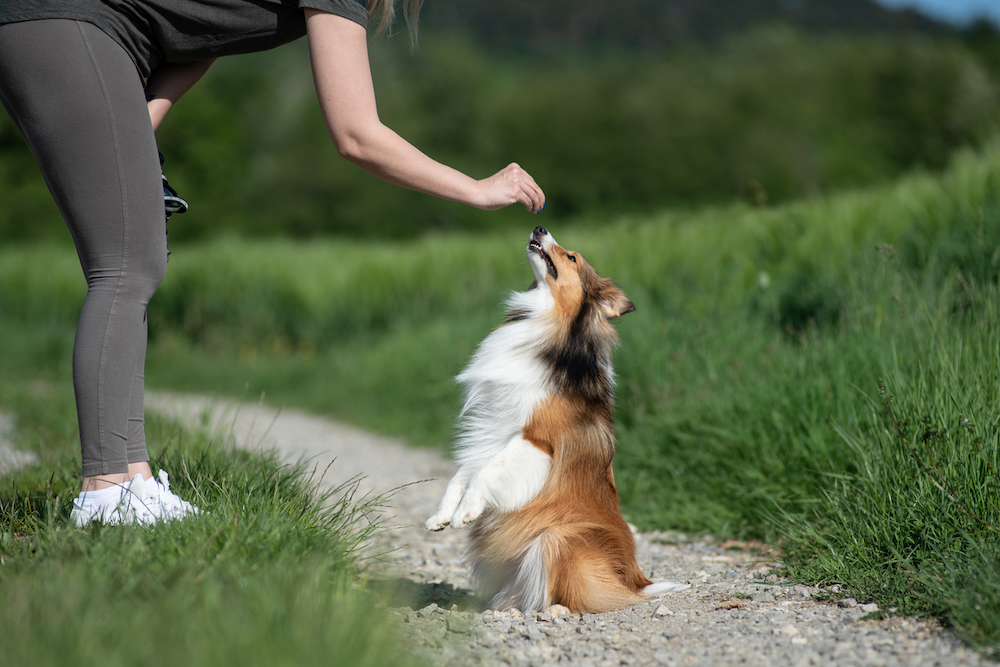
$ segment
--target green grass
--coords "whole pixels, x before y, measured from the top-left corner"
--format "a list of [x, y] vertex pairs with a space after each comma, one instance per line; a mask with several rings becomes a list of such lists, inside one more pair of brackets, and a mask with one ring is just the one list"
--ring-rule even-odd
[[0, 381], [0, 405], [18, 415], [17, 445], [39, 451], [41, 463], [0, 479], [0, 641], [5, 665], [327, 665], [334, 659], [342, 664], [378, 666], [409, 663], [396, 646], [393, 629], [359, 578], [355, 549], [371, 530], [368, 524], [369, 503], [356, 503], [342, 492], [318, 499], [304, 467], [283, 466], [271, 456], [246, 453], [202, 434], [193, 434], [155, 418], [149, 425], [154, 470], [161, 465], [172, 473], [171, 487], [206, 511], [195, 518], [149, 528], [92, 526], [80, 530], [68, 526], [69, 507], [79, 488], [79, 459], [72, 394], [66, 386]]
[[854, 421], [835, 424], [842, 445], [849, 454], [854, 473], [830, 477], [823, 499], [802, 518], [784, 510], [775, 518], [792, 548], [792, 572], [805, 579], [836, 580], [904, 613], [931, 614], [947, 620], [972, 644], [991, 648], [995, 655], [1000, 647], [1000, 502], [1000, 421], [998, 383], [1000, 376], [1000, 316], [995, 285], [970, 303], [965, 328], [954, 327], [945, 313], [930, 311], [919, 317], [927, 326], [915, 349], [893, 348], [894, 355], [881, 359], [885, 375], [866, 396], [866, 410]]
[[[562, 244], [582, 252], [600, 272], [614, 277], [639, 307], [620, 321], [617, 477], [626, 514], [638, 525], [778, 540], [787, 551], [789, 572], [805, 581], [844, 584], [856, 597], [952, 623], [974, 646], [1000, 647], [1000, 572], [996, 562], [1000, 521], [998, 415], [1000, 383], [1000, 144], [978, 154], [961, 154], [943, 176], [915, 175], [887, 187], [766, 209], [738, 206], [634, 218], [582, 220], [572, 228], [552, 230]], [[525, 228], [479, 235], [433, 236], [410, 242], [250, 242], [229, 239], [174, 249], [166, 281], [150, 306], [151, 343], [147, 377], [151, 386], [252, 396], [329, 413], [421, 444], [446, 445], [459, 399], [452, 378], [484, 335], [500, 320], [503, 296], [531, 281], [522, 247], [537, 218], [525, 218]], [[70, 343], [81, 291], [75, 256], [66, 248], [28, 246], [0, 251], [0, 316], [17, 325], [0, 330], [0, 344], [15, 352], [0, 360], [0, 370], [66, 382]]]

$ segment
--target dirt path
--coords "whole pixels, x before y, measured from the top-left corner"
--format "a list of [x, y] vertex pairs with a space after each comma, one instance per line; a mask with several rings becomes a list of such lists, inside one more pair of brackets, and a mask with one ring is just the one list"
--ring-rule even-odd
[[293, 410], [278, 411], [266, 405], [243, 405], [205, 397], [149, 392], [146, 408], [197, 426], [203, 423], [232, 434], [238, 446], [276, 449], [287, 462], [307, 459], [321, 472], [335, 459], [321, 484], [335, 486], [356, 475], [365, 475], [361, 490], [382, 493], [410, 484], [396, 493], [386, 519], [395, 527], [384, 534], [379, 548], [396, 548], [393, 561], [381, 575], [398, 583], [412, 606], [397, 609], [416, 648], [447, 664], [522, 665], [873, 665], [992, 665], [934, 623], [909, 619], [862, 620], [878, 608], [846, 598], [837, 604], [816, 599], [837, 596], [837, 591], [785, 585], [771, 572], [775, 564], [741, 544], [720, 545], [710, 537], [658, 532], [637, 535], [639, 564], [655, 580], [667, 579], [692, 583], [692, 588], [618, 612], [552, 619], [543, 613], [526, 617], [518, 612], [479, 612], [462, 561], [463, 535], [452, 529], [431, 535], [422, 528], [423, 521], [433, 512], [454, 467], [437, 452], [408, 448], [400, 441], [378, 437], [334, 421]]
[[[283, 459], [291, 463], [306, 459], [309, 468], [325, 474], [321, 484], [327, 488], [334, 488], [355, 477], [362, 476], [358, 491], [376, 495], [392, 493], [392, 505], [384, 514], [386, 522], [392, 526], [376, 549], [404, 549], [396, 554], [412, 570], [415, 566], [427, 580], [442, 577], [444, 562], [449, 572], [461, 571], [460, 576], [448, 576], [455, 587], [470, 588], [471, 584], [461, 568], [462, 536], [457, 530], [431, 535], [422, 528], [423, 521], [434, 511], [454, 468], [438, 451], [408, 447], [402, 441], [375, 435], [345, 424], [292, 409], [279, 410], [267, 405], [237, 403], [230, 400], [194, 395], [181, 395], [164, 392], [146, 392], [146, 408], [194, 426], [205, 425], [224, 434], [239, 446], [251, 449], [275, 449]], [[426, 554], [417, 554], [417, 549], [430, 549]]]
[[0, 413], [0, 476], [5, 474], [25, 465], [31, 464], [37, 461], [37, 455], [32, 452], [25, 452], [16, 450], [7, 438], [13, 428], [13, 424], [11, 420], [7, 415]]

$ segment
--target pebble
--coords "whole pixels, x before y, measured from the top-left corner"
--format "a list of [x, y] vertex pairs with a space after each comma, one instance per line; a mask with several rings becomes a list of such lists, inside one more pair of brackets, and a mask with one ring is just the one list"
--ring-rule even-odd
[[[838, 584], [822, 589], [785, 582], [781, 564], [741, 543], [720, 543], [713, 535], [653, 531], [636, 535], [638, 563], [650, 579], [686, 582], [692, 587], [620, 611], [554, 618], [546, 614], [524, 614], [517, 610], [486, 610], [473, 592], [464, 560], [464, 531], [450, 529], [428, 534], [422, 522], [433, 513], [455, 468], [436, 451], [415, 449], [294, 411], [283, 411], [280, 418], [259, 418], [254, 406], [239, 415], [267, 427], [267, 447], [273, 447], [288, 461], [315, 460], [320, 471], [332, 457], [338, 463], [321, 484], [331, 489], [360, 469], [367, 477], [360, 491], [382, 493], [395, 489], [385, 507], [384, 531], [372, 539], [364, 552], [371, 557], [366, 574], [372, 591], [382, 590], [390, 621], [398, 625], [402, 649], [429, 663], [492, 667], [570, 665], [588, 667], [675, 665], [743, 665], [765, 667], [818, 665], [983, 667], [992, 664], [933, 621], [892, 616], [893, 609], [879, 619], [877, 605], [863, 604], [845, 607], [825, 600], [848, 597]], [[151, 396], [146, 401], [171, 415], [192, 402], [195, 416], [204, 412], [208, 398]], [[721, 610], [715, 610], [726, 601], [746, 602]]]
[[[547, 612], [525, 614], [517, 610], [487, 610], [475, 596], [463, 562], [463, 533], [451, 529], [431, 535], [416, 527], [395, 529], [381, 536], [380, 548], [394, 548], [395, 561], [387, 566], [393, 577], [401, 578], [424, 597], [395, 607], [404, 637], [404, 646], [429, 662], [479, 667], [552, 666], [610, 667], [614, 666], [701, 665], [768, 667], [830, 664], [869, 667], [906, 667], [912, 665], [945, 665], [957, 667], [984, 667], [992, 664], [934, 621], [890, 616], [872, 617], [879, 605], [841, 596], [844, 591], [836, 585], [823, 588], [786, 582], [779, 563], [765, 560], [761, 554], [721, 549], [712, 537], [658, 531], [637, 536], [637, 558], [650, 579], [690, 582], [693, 587], [619, 611], [554, 617]], [[414, 509], [414, 525], [424, 512], [433, 511], [433, 498], [425, 510]]]
[[473, 614], [454, 612], [446, 615], [446, 624], [449, 631], [454, 633], [463, 634], [470, 632], [473, 626]]
[[843, 593], [839, 586], [820, 587], [789, 583], [780, 577], [780, 565], [752, 552], [725, 551], [709, 536], [698, 537], [666, 532], [640, 533], [637, 542], [639, 564], [651, 579], [690, 582], [693, 587], [625, 609], [601, 614], [554, 616], [547, 612], [525, 614], [516, 609], [489, 610], [476, 598], [463, 563], [463, 532], [450, 530], [430, 535], [417, 527], [395, 529], [381, 536], [381, 548], [395, 548], [395, 561], [385, 567], [424, 597], [394, 608], [404, 636], [404, 646], [431, 662], [486, 667], [579, 665], [585, 667], [676, 665], [680, 664], [765, 667], [830, 664], [888, 667], [915, 665], [983, 666], [992, 664], [933, 621], [890, 616], [870, 617], [880, 607], [847, 596], [831, 602]]
[[431, 603], [417, 612], [419, 616], [423, 617], [427, 617], [435, 613], [439, 608], [436, 603]]

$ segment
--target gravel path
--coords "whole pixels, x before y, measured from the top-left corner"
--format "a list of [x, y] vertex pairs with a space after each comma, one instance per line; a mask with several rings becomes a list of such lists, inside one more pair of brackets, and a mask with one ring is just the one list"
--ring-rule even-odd
[[334, 486], [356, 475], [366, 475], [361, 490], [381, 494], [409, 484], [395, 493], [386, 521], [394, 527], [381, 536], [375, 550], [395, 549], [391, 563], [381, 566], [375, 576], [408, 606], [394, 608], [415, 649], [432, 656], [436, 663], [467, 665], [852, 665], [893, 666], [928, 665], [959, 666], [992, 664], [933, 622], [904, 618], [865, 620], [878, 607], [841, 597], [838, 590], [786, 585], [771, 572], [777, 565], [752, 544], [720, 543], [709, 536], [691, 536], [667, 531], [637, 535], [639, 564], [651, 578], [690, 582], [693, 587], [622, 611], [552, 619], [545, 614], [481, 611], [462, 563], [463, 541], [461, 531], [427, 532], [421, 526], [435, 508], [454, 467], [437, 452], [410, 448], [395, 440], [375, 436], [330, 420], [291, 410], [277, 411], [265, 405], [242, 405], [203, 397], [150, 392], [146, 399], [148, 409], [195, 424], [207, 424], [230, 432], [239, 446], [276, 449], [288, 462], [307, 458], [320, 473], [336, 458], [322, 482]]
[[37, 455], [32, 452], [24, 452], [16, 450], [7, 438], [13, 428], [12, 420], [6, 414], [0, 413], [0, 476], [8, 473], [20, 467], [33, 463], [37, 461]]

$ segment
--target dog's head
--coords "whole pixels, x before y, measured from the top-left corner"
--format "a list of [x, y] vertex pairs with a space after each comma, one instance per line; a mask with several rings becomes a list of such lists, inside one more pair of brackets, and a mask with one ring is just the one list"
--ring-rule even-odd
[[591, 314], [606, 321], [636, 310], [634, 304], [610, 279], [600, 277], [579, 252], [567, 250], [558, 245], [550, 233], [544, 227], [536, 227], [530, 236], [526, 252], [535, 278], [531, 289], [547, 290], [551, 295], [556, 313], [561, 316], [573, 320], [584, 314]]

